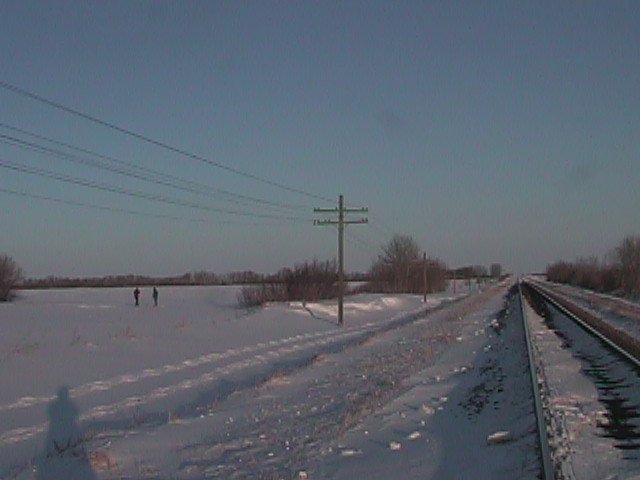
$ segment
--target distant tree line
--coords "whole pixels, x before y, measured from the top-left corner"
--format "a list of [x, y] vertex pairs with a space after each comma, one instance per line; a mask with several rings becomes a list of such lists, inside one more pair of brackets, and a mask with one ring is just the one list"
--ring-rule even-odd
[[20, 288], [27, 289], [66, 288], [115, 287], [141, 286], [152, 285], [162, 285], [167, 286], [174, 285], [178, 286], [189, 285], [201, 285], [218, 284], [217, 280], [214, 281], [210, 276], [204, 278], [191, 273], [186, 273], [182, 275], [174, 276], [156, 277], [132, 274], [97, 277], [69, 277], [49, 276], [42, 278], [30, 278], [25, 280], [20, 284]]
[[[0, 286], [0, 300], [6, 300], [12, 288], [33, 289], [91, 287], [172, 286], [209, 285], [246, 285], [238, 295], [239, 303], [245, 306], [254, 306], [273, 301], [313, 301], [336, 297], [338, 292], [337, 281], [337, 265], [335, 260], [321, 261], [316, 259], [297, 264], [292, 268], [283, 268], [274, 274], [261, 274], [250, 270], [219, 274], [203, 270], [176, 276], [156, 277], [131, 274], [99, 277], [63, 277], [49, 276], [45, 278], [22, 280], [21, 271], [8, 256], [0, 256]], [[449, 279], [498, 278], [503, 274], [501, 264], [492, 264], [489, 270], [481, 264], [449, 270], [444, 262], [431, 256], [425, 258], [416, 241], [409, 235], [394, 235], [388, 243], [382, 245], [381, 252], [373, 262], [368, 272], [345, 274], [346, 282], [362, 282], [351, 292], [404, 293], [431, 293], [445, 290]]]
[[501, 264], [497, 263], [491, 264], [489, 269], [482, 265], [474, 265], [461, 267], [454, 269], [448, 271], [448, 279], [496, 279], [504, 277]]
[[[50, 276], [34, 279], [30, 278], [16, 283], [15, 287], [22, 289], [73, 288], [147, 286], [214, 286], [260, 284], [282, 284], [290, 281], [290, 269], [284, 268], [274, 274], [263, 274], [248, 270], [219, 274], [207, 271], [188, 272], [181, 275], [158, 277], [131, 274], [99, 277], [66, 277]], [[346, 281], [360, 281], [368, 279], [366, 273], [353, 272], [345, 275]]]
[[546, 275], [549, 281], [574, 285], [600, 292], [618, 292], [629, 295], [640, 295], [640, 236], [627, 236], [606, 258], [601, 260], [597, 257], [581, 257], [572, 262], [564, 261], [558, 261], [547, 266]]

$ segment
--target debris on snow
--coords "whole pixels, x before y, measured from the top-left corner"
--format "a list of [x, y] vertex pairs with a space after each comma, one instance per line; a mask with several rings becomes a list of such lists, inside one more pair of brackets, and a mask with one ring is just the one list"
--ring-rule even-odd
[[430, 406], [423, 404], [422, 407], [423, 412], [428, 415], [432, 415], [435, 413], [435, 409]]
[[487, 444], [492, 445], [499, 444], [508, 442], [512, 439], [510, 431], [497, 431], [487, 437]]
[[106, 471], [111, 471], [116, 465], [116, 463], [106, 452], [97, 451], [89, 453], [88, 457], [89, 463], [94, 470], [99, 472]]
[[340, 455], [343, 456], [348, 457], [358, 455], [362, 453], [362, 451], [354, 449], [343, 449], [340, 451]]
[[605, 427], [609, 425], [610, 424], [610, 420], [609, 416], [606, 411], [600, 411], [602, 410], [595, 412], [595, 416], [596, 424], [599, 427]]

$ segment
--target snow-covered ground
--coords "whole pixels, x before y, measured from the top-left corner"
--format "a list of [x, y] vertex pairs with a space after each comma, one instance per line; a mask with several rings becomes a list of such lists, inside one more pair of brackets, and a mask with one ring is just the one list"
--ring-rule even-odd
[[[197, 395], [207, 391], [212, 397], [228, 394], [223, 380], [238, 372], [247, 372], [246, 382], [254, 382], [289, 356], [305, 351], [307, 356], [354, 339], [386, 324], [396, 316], [424, 308], [418, 296], [397, 297], [366, 295], [349, 298], [345, 301], [346, 328], [336, 327], [336, 307], [329, 302], [315, 305], [277, 304], [250, 312], [237, 306], [238, 287], [160, 288], [160, 305], [154, 308], [149, 291], [143, 290], [140, 307], [133, 307], [132, 289], [76, 289], [21, 292], [17, 302], [0, 305], [0, 455], [2, 467], [11, 466], [15, 459], [26, 460], [37, 455], [48, 426], [47, 405], [52, 403], [61, 387], [68, 386], [72, 400], [78, 407], [82, 424], [114, 421], [144, 416], [144, 412], [169, 412], [194, 400]], [[446, 294], [430, 297], [428, 306], [434, 307], [450, 296]]]
[[[520, 372], [522, 350], [515, 347], [518, 321], [502, 311], [506, 285], [469, 296], [459, 289], [456, 303], [451, 293], [429, 296], [426, 306], [419, 295], [360, 295], [346, 298], [344, 327], [337, 327], [334, 302], [275, 304], [249, 311], [237, 307], [235, 287], [160, 288], [160, 306], [153, 307], [149, 291], [143, 289], [141, 307], [134, 307], [130, 289], [99, 289], [27, 291], [14, 303], [0, 306], [0, 478], [60, 478], [62, 467], [67, 478], [290, 478], [294, 477], [329, 478], [353, 476], [366, 471], [371, 478], [389, 478], [389, 473], [405, 467], [405, 478], [452, 478], [447, 474], [481, 468], [483, 478], [535, 477], [537, 461], [532, 455], [529, 396], [519, 374], [506, 374], [502, 363], [508, 359], [506, 371]], [[510, 443], [487, 446], [487, 436], [501, 429], [510, 430]], [[397, 465], [391, 470], [380, 465]]]
[[[450, 479], [537, 479], [540, 471], [530, 383], [519, 303], [515, 290], [508, 293], [505, 288], [460, 304], [419, 321], [388, 339], [396, 343], [396, 349], [375, 353], [390, 362], [399, 362], [392, 377], [398, 382], [396, 395], [379, 410], [361, 419], [330, 443], [313, 463], [313, 472], [320, 478], [351, 479], [355, 478]], [[419, 362], [403, 361], [408, 352], [423, 360]], [[404, 376], [398, 371], [408, 369]]]

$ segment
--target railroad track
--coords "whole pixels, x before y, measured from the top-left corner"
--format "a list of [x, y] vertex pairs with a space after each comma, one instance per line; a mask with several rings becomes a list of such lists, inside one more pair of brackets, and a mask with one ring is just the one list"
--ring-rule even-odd
[[[519, 284], [520, 297], [530, 368], [543, 472], [543, 479], [548, 480], [557, 478], [577, 478], [563, 472], [558, 463], [549, 433], [555, 431], [550, 425], [549, 392], [540, 392], [544, 389], [543, 374], [539, 370], [544, 362], [533, 343], [525, 306], [526, 301], [542, 317], [547, 325], [562, 341], [562, 347], [583, 363], [582, 370], [585, 377], [591, 377], [598, 394], [598, 401], [607, 407], [607, 420], [597, 436], [611, 438], [613, 447], [624, 452], [623, 459], [632, 461], [623, 468], [640, 469], [640, 399], [632, 392], [638, 392], [640, 384], [640, 346], [637, 340], [617, 330], [569, 301], [550, 292], [534, 282], [524, 281]], [[550, 317], [563, 319], [557, 325]], [[626, 406], [616, 410], [611, 405]], [[546, 394], [547, 403], [542, 401]]]
[[584, 311], [577, 306], [532, 282], [524, 281], [524, 285], [531, 289], [548, 303], [552, 305], [566, 316], [571, 319], [592, 335], [598, 338], [636, 367], [640, 367], [640, 342], [636, 339], [625, 333], [615, 329]]
[[546, 418], [544, 414], [543, 406], [538, 381], [535, 353], [532, 344], [526, 317], [524, 306], [524, 297], [522, 291], [522, 284], [518, 283], [519, 290], [520, 302], [529, 362], [529, 369], [531, 376], [531, 380], [534, 399], [534, 403], [542, 468], [542, 478], [545, 480], [551, 480], [555, 479], [553, 466], [546, 425]]

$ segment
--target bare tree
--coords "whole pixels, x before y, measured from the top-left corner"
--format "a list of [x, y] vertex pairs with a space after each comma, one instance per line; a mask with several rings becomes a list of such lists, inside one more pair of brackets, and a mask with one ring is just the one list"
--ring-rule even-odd
[[409, 236], [396, 234], [388, 243], [382, 246], [382, 253], [374, 263], [371, 268], [370, 275], [374, 283], [378, 284], [378, 288], [386, 284], [388, 289], [394, 292], [404, 292], [409, 291], [409, 287], [412, 270], [415, 270], [421, 261], [420, 250], [415, 240]]
[[0, 254], [0, 301], [6, 301], [10, 300], [11, 292], [13, 288], [22, 278], [22, 272], [12, 258], [5, 254]]
[[371, 266], [369, 273], [370, 281], [360, 291], [404, 293], [422, 293], [426, 287], [427, 292], [443, 291], [446, 287], [447, 266], [436, 258], [430, 257], [426, 258], [426, 265], [423, 259], [418, 244], [411, 236], [396, 234], [388, 243], [382, 246], [382, 252]]
[[429, 257], [426, 262], [426, 289], [427, 293], [438, 292], [445, 291], [447, 284], [447, 265], [438, 259]]
[[619, 264], [622, 288], [628, 293], [636, 294], [640, 294], [640, 236], [627, 236], [616, 249]]

